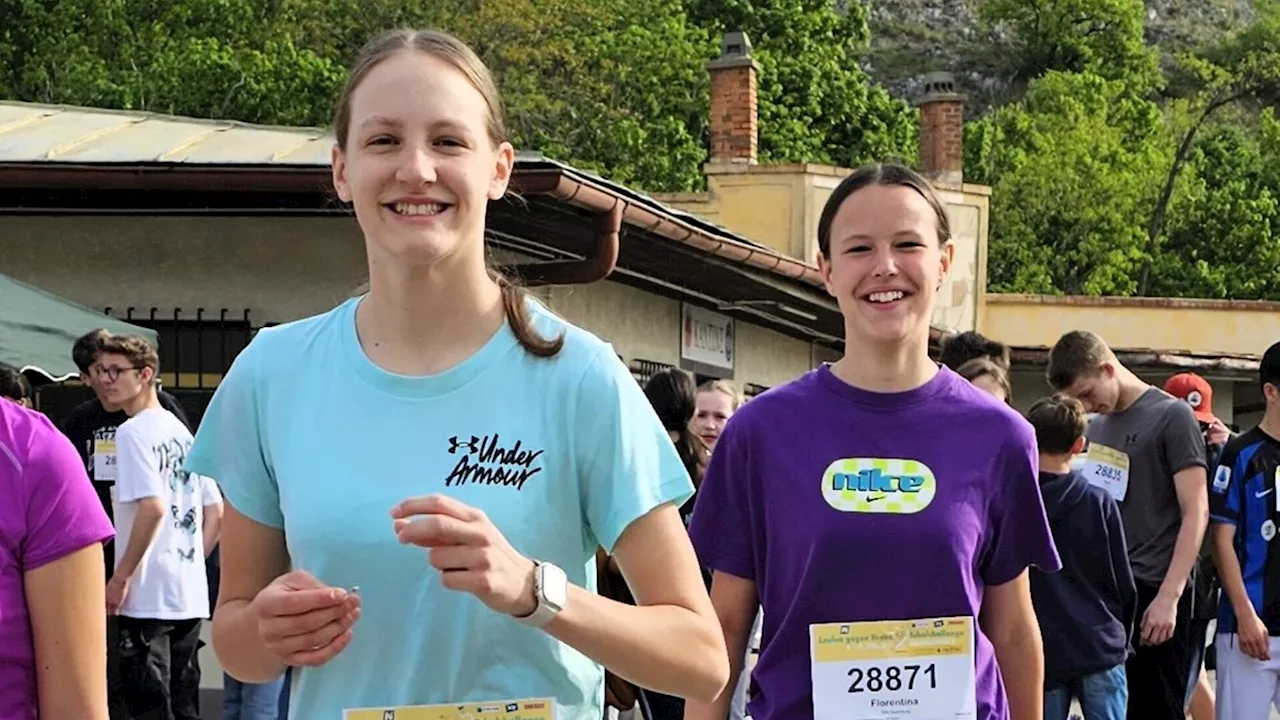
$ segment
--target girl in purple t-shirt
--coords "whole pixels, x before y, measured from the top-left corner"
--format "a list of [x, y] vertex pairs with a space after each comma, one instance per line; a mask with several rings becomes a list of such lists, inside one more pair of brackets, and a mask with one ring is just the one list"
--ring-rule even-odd
[[[845, 319], [845, 356], [750, 401], [728, 422], [708, 465], [690, 528], [701, 562], [715, 570], [711, 597], [723, 625], [735, 680], [759, 600], [764, 619], [761, 652], [753, 675], [749, 715], [755, 720], [890, 718], [897, 720], [1038, 720], [1042, 715], [1043, 653], [1025, 571], [1032, 564], [1052, 572], [1060, 567], [1037, 485], [1037, 454], [1033, 429], [1017, 412], [929, 359], [930, 318], [953, 261], [954, 247], [945, 210], [925, 179], [898, 165], [864, 167], [845, 179], [831, 195], [819, 223], [819, 268]], [[714, 705], [688, 703], [688, 720], [720, 720], [726, 716], [733, 680]]]
[[104, 720], [108, 717], [106, 692], [105, 583], [102, 543], [114, 533], [73, 445], [41, 414], [0, 398], [0, 718], [7, 720], [33, 720], [37, 718], [78, 718]]

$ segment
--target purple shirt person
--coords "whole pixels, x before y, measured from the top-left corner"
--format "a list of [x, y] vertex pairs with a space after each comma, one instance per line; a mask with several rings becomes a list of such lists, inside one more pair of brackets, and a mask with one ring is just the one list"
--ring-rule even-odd
[[[928, 332], [934, 297], [945, 280], [953, 252], [945, 212], [925, 180], [899, 166], [876, 166], [854, 173], [835, 190], [819, 224], [820, 268], [845, 317], [847, 353], [842, 359], [752, 399], [729, 421], [713, 454], [694, 509], [690, 532], [701, 562], [715, 571], [711, 596], [723, 624], [735, 681], [758, 599], [763, 611], [762, 649], [754, 672], [749, 715], [755, 720], [861, 718], [1005, 720], [1042, 717], [1043, 652], [1029, 591], [1028, 566], [1056, 572], [1060, 566], [1038, 488], [1035, 431], [1017, 412], [928, 359]], [[714, 705], [689, 704], [689, 720], [726, 716], [728, 691]]]
[[70, 717], [107, 720], [106, 659], [103, 542], [114, 536], [112, 528], [72, 444], [43, 415], [0, 398], [0, 719], [9, 720]]

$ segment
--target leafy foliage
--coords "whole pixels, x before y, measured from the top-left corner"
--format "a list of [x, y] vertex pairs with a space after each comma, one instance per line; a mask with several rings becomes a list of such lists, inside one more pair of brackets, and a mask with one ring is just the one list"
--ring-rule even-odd
[[[1148, 59], [1134, 42], [1131, 13], [1142, 5], [1134, 0], [1066, 0], [1036, 3], [984, 0], [983, 13], [1014, 25], [1028, 48], [1026, 72], [1037, 72], [1024, 98], [968, 125], [966, 140], [967, 176], [994, 186], [989, 273], [994, 291], [1114, 295], [1149, 295], [1280, 299], [1280, 237], [1276, 235], [1280, 173], [1273, 170], [1277, 153], [1276, 123], [1269, 110], [1280, 98], [1280, 16], [1272, 3], [1261, 3], [1255, 22], [1196, 51], [1177, 54], [1162, 79], [1152, 80]], [[1092, 12], [1089, 26], [1126, 30], [1115, 38], [1054, 29], [1063, 25], [1029, 15], [1033, 11], [1071, 16], [1076, 28]], [[1099, 23], [1103, 18], [1128, 18], [1122, 23]]]

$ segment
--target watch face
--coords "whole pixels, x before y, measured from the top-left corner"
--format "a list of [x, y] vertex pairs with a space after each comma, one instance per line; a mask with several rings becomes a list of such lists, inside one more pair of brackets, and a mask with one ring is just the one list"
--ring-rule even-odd
[[567, 602], [567, 576], [561, 568], [550, 564], [541, 565], [542, 574], [541, 593], [546, 602], [558, 609], [564, 608]]

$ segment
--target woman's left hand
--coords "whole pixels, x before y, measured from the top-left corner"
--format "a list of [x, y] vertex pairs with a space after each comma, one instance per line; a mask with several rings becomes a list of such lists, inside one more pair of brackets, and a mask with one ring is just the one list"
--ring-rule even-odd
[[452, 590], [470, 592], [494, 611], [519, 617], [531, 614], [537, 608], [534, 593], [534, 562], [518, 553], [482, 511], [444, 495], [435, 494], [405, 500], [392, 510], [396, 535], [400, 542], [427, 548], [429, 565], [441, 571], [442, 586]]

